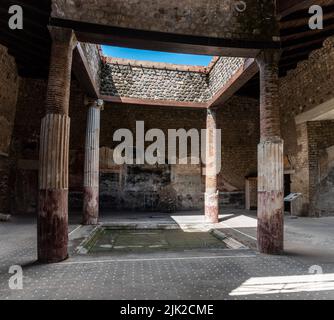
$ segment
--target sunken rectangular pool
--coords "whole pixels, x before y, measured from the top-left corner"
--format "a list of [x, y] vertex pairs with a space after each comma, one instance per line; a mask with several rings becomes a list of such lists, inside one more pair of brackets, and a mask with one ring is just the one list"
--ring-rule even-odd
[[196, 249], [227, 249], [227, 244], [214, 233], [208, 231], [204, 232], [194, 231], [185, 231], [181, 229], [139, 229], [113, 228], [101, 226], [94, 230], [82, 245], [85, 253], [129, 252], [127, 253], [135, 252], [174, 251], [180, 251]]

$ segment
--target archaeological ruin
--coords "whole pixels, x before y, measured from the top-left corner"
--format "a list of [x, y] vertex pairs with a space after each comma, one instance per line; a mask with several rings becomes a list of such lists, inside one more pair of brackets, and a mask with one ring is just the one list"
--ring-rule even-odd
[[[234, 226], [230, 236], [246, 246], [253, 240], [255, 252], [268, 255], [283, 255], [290, 247], [289, 237], [285, 239], [285, 219], [308, 219], [334, 216], [334, 2], [330, 0], [306, 1], [296, 0], [204, 0], [121, 1], [113, 0], [49, 0], [17, 1], [1, 0], [0, 9], [0, 217], [8, 222], [0, 222], [3, 233], [26, 219], [32, 219], [29, 235], [29, 258], [43, 264], [63, 262], [75, 255], [71, 250], [74, 225], [82, 230], [90, 230], [105, 223], [138, 218], [146, 214], [151, 220], [193, 215], [210, 229], [222, 229], [228, 214], [239, 212], [255, 220], [254, 231], [246, 242], [242, 238], [248, 230]], [[104, 55], [102, 45], [140, 49], [213, 56], [208, 66], [185, 65], [120, 58]], [[310, 5], [319, 5], [323, 11], [323, 28], [310, 28]], [[9, 8], [14, 5], [21, 7], [23, 16], [22, 28], [11, 29]], [[122, 150], [133, 159], [127, 162], [119, 146], [124, 139], [123, 132], [131, 136], [130, 143]], [[8, 261], [15, 262], [16, 250], [6, 248], [5, 239], [0, 239], [4, 242], [3, 256], [14, 253]], [[166, 149], [156, 151], [153, 146], [158, 140]], [[173, 142], [175, 151], [174, 163], [168, 153]], [[152, 151], [151, 163], [144, 157]], [[125, 161], [116, 162], [117, 156]]]

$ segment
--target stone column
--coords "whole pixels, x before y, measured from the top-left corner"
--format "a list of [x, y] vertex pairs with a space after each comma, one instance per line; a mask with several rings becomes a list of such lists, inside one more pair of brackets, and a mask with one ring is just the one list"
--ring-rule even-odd
[[68, 243], [68, 168], [70, 119], [68, 115], [69, 107], [70, 84], [71, 78], [72, 52], [76, 44], [74, 32], [72, 30], [54, 27], [50, 27], [50, 31], [52, 39], [52, 44], [46, 103], [46, 114], [42, 120], [40, 138], [39, 181], [38, 237], [38, 260], [43, 263], [52, 263], [62, 261], [68, 257], [67, 245]]
[[89, 103], [89, 106], [87, 118], [86, 141], [85, 146], [84, 180], [84, 184], [83, 223], [85, 225], [94, 225], [98, 223], [99, 205], [99, 149], [100, 127], [100, 111], [103, 105], [103, 100], [98, 100]]
[[205, 172], [206, 176], [205, 183], [205, 216], [207, 221], [211, 223], [218, 223], [219, 219], [219, 191], [217, 185], [217, 181], [218, 165], [217, 161], [219, 157], [217, 153], [218, 152], [217, 148], [218, 144], [217, 141], [216, 118], [216, 111], [211, 109], [207, 109], [206, 134], [206, 167]]
[[257, 60], [260, 71], [260, 133], [261, 139], [258, 148], [258, 227], [257, 232], [258, 244], [258, 248], [261, 253], [272, 254], [279, 254], [283, 252], [283, 240], [284, 208], [284, 174], [283, 151], [283, 140], [281, 139], [278, 90], [278, 66], [280, 54], [278, 50], [265, 50], [258, 56]]

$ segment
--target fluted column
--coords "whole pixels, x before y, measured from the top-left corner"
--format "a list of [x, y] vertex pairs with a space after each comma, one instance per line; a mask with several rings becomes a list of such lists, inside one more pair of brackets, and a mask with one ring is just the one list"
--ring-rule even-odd
[[207, 221], [213, 223], [218, 223], [219, 217], [219, 194], [217, 177], [218, 171], [218, 159], [221, 158], [217, 155], [219, 144], [217, 138], [216, 121], [216, 111], [211, 109], [207, 109], [206, 130], [206, 157], [205, 198], [205, 216]]
[[69, 142], [70, 120], [68, 116], [72, 59], [72, 53], [77, 41], [72, 30], [55, 27], [51, 27], [50, 31], [52, 39], [50, 66], [48, 82], [46, 106], [46, 114], [42, 120], [40, 138], [39, 181], [38, 237], [38, 261], [45, 263], [50, 263], [62, 261], [68, 257], [67, 244], [68, 246], [68, 188]]
[[86, 141], [85, 146], [84, 180], [84, 187], [83, 220], [83, 224], [88, 225], [94, 225], [98, 223], [99, 205], [99, 149], [100, 127], [100, 111], [103, 105], [103, 100], [98, 100], [89, 103], [89, 106], [87, 118]]
[[259, 251], [268, 254], [279, 254], [283, 252], [284, 214], [284, 174], [283, 151], [283, 141], [281, 138], [278, 87], [278, 66], [280, 54], [277, 50], [265, 50], [258, 56], [257, 61], [259, 65], [260, 73], [260, 130], [261, 140], [258, 149], [258, 227], [257, 234]]

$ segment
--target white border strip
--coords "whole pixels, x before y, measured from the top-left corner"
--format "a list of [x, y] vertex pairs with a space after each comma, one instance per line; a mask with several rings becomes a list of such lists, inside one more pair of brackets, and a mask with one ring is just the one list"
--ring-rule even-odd
[[257, 257], [255, 254], [253, 255], [246, 255], [224, 256], [214, 256], [192, 257], [184, 257], [158, 258], [154, 258], [132, 259], [125, 259], [103, 260], [95, 260], [81, 261], [63, 262], [54, 264], [54, 266], [63, 266], [67, 265], [84, 264], [106, 263], [125, 262], [131, 262], [152, 261], [165, 261], [186, 260], [192, 260], [211, 259], [215, 259], [236, 258], [253, 258]]

